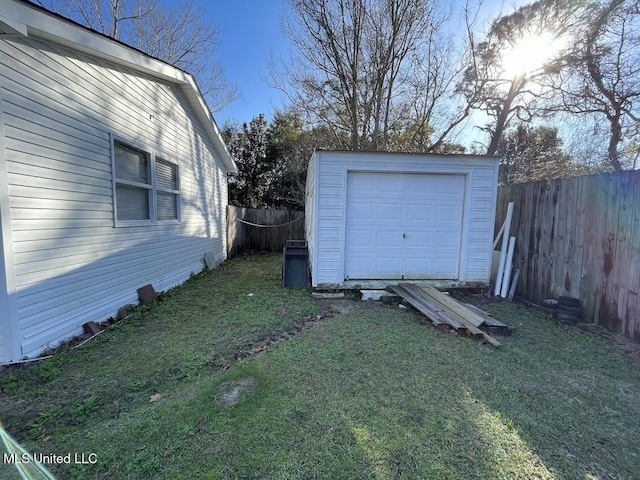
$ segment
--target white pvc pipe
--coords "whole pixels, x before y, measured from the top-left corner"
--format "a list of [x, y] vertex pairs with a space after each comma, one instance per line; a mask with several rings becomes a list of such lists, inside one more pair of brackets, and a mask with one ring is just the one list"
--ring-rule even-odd
[[516, 237], [510, 237], [508, 248], [507, 256], [507, 260], [505, 265], [504, 274], [504, 278], [502, 283], [501, 298], [507, 298], [509, 289], [509, 286], [511, 278], [512, 262]]
[[496, 296], [500, 295], [506, 259], [507, 249], [509, 238], [510, 228], [513, 212], [514, 202], [509, 202], [508, 206], [506, 219], [504, 225], [504, 231], [499, 264], [496, 278], [496, 282], [494, 291], [494, 295]]
[[499, 242], [501, 237], [502, 237], [505, 227], [505, 226], [506, 220], [502, 225], [496, 237], [493, 246], [494, 251], [496, 247]]

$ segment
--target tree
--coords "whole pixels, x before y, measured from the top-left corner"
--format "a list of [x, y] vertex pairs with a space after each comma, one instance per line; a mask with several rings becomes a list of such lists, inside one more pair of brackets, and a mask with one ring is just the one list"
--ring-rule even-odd
[[268, 162], [266, 154], [267, 146], [267, 121], [262, 113], [251, 120], [249, 124], [245, 123], [240, 127], [227, 123], [222, 130], [222, 135], [229, 150], [237, 165], [238, 173], [230, 178], [229, 185], [229, 199], [230, 203], [237, 206], [253, 208], [264, 208], [268, 206], [267, 194], [277, 176], [272, 162]]
[[571, 157], [562, 150], [562, 142], [558, 136], [558, 129], [542, 126], [535, 127], [521, 123], [514, 130], [504, 134], [499, 143], [497, 151], [501, 158], [499, 176], [500, 184], [518, 183], [551, 179], [571, 175], [573, 171]]
[[267, 156], [272, 164], [276, 165], [276, 177], [269, 195], [271, 204], [275, 207], [295, 209], [304, 208], [305, 200], [305, 190], [307, 163], [314, 149], [313, 145], [307, 141], [307, 132], [305, 132], [302, 119], [292, 110], [286, 111], [277, 111], [267, 130]]
[[[462, 70], [456, 67], [450, 39], [445, 37], [444, 26], [450, 12], [436, 10], [434, 2], [427, 0], [289, 0], [291, 15], [283, 19], [284, 32], [299, 53], [285, 69], [286, 82], [276, 82], [286, 91], [294, 107], [305, 113], [312, 124], [327, 125], [336, 140], [348, 139], [339, 147], [354, 150], [388, 150], [393, 148], [392, 139], [394, 132], [406, 131], [406, 119], [417, 119], [420, 123], [415, 131], [421, 134], [415, 139], [425, 150], [436, 149], [470, 111], [455, 108], [455, 78]], [[427, 131], [434, 137], [426, 141], [420, 136]], [[291, 89], [284, 88], [282, 83], [290, 83]]]
[[239, 97], [238, 87], [226, 81], [222, 64], [213, 57], [217, 48], [218, 28], [204, 20], [202, 4], [194, 4], [193, 0], [186, 0], [174, 8], [166, 8], [159, 2], [151, 0], [40, 0], [37, 2], [50, 10], [55, 11], [84, 25], [117, 40], [121, 41], [150, 55], [186, 71], [195, 77], [212, 110], [219, 111]]
[[566, 52], [562, 49], [557, 49], [553, 46], [561, 44], [561, 37], [569, 34], [578, 4], [571, 0], [543, 0], [520, 8], [511, 14], [499, 17], [492, 24], [484, 40], [475, 43], [470, 32], [471, 59], [459, 88], [473, 107], [482, 111], [493, 120], [483, 129], [490, 135], [486, 154], [495, 154], [504, 132], [513, 120], [528, 122], [537, 115], [541, 115], [541, 106], [537, 104], [541, 92], [540, 81], [564, 64]]
[[[583, 116], [595, 116], [606, 119], [609, 129], [606, 158], [613, 169], [620, 170], [624, 167], [621, 156], [629, 155], [631, 164], [635, 162], [636, 149], [627, 147], [637, 142], [633, 140], [638, 132], [637, 126], [640, 121], [640, 111], [637, 100], [640, 95], [640, 6], [638, 0], [609, 0], [590, 2], [590, 8], [583, 11], [591, 20], [575, 31], [573, 47], [566, 66], [552, 77], [550, 85], [560, 101], [548, 109], [552, 112], [563, 112]], [[625, 138], [629, 140], [625, 149]]]
[[276, 208], [303, 209], [305, 204], [305, 196], [307, 169], [308, 163], [315, 149], [338, 149], [338, 143], [333, 135], [326, 126], [318, 126], [311, 128], [306, 128], [301, 115], [297, 110], [290, 108], [286, 110], [276, 112], [267, 129], [267, 160], [269, 164], [276, 165], [274, 169], [276, 177], [273, 182], [268, 195], [271, 206]]
[[304, 208], [307, 165], [315, 149], [331, 149], [337, 147], [332, 133], [325, 127], [306, 128], [299, 113], [294, 108], [276, 112], [272, 121], [268, 123], [263, 114], [256, 116], [250, 123], [239, 126], [227, 122], [221, 132], [233, 158], [237, 161], [239, 173], [230, 178], [230, 202], [237, 206], [256, 208], [276, 208], [299, 209]]

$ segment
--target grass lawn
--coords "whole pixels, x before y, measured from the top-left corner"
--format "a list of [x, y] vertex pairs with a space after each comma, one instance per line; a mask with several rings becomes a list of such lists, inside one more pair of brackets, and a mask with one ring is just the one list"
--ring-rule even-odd
[[[316, 302], [307, 290], [280, 288], [280, 254], [236, 258], [172, 291], [150, 307], [139, 308], [129, 317], [84, 346], [0, 375], [0, 417], [9, 432], [34, 453], [97, 453], [95, 465], [49, 465], [59, 479], [185, 478], [274, 478], [577, 479], [640, 479], [640, 363], [608, 338], [555, 324], [541, 312], [504, 302], [487, 307], [496, 317], [518, 330], [512, 337], [500, 337], [503, 346], [497, 349], [448, 334], [421, 323], [419, 315], [371, 302], [343, 300]], [[335, 313], [252, 357], [234, 360], [259, 343], [295, 329], [296, 322], [327, 307], [328, 302]], [[12, 472], [2, 465], [0, 478]]]

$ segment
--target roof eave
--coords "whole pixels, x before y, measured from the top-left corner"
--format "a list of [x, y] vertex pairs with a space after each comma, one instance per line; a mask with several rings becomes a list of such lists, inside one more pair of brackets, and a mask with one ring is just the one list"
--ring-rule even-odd
[[225, 166], [231, 172], [237, 172], [237, 167], [224, 143], [219, 129], [192, 75], [169, 64], [94, 31], [52, 12], [24, 1], [8, 0], [0, 0], [0, 24], [12, 35], [31, 36], [58, 44], [116, 64], [178, 86], [184, 94]]

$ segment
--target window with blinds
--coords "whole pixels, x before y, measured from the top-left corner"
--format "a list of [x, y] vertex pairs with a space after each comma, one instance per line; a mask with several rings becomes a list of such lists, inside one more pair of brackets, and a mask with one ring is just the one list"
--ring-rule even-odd
[[178, 170], [176, 165], [156, 157], [155, 169], [156, 175], [156, 204], [157, 218], [159, 221], [168, 220], [178, 220], [179, 204]]
[[167, 221], [178, 221], [180, 217], [180, 202], [179, 173], [177, 165], [152, 154], [118, 141], [114, 141], [114, 157], [113, 161], [114, 177], [115, 226], [141, 225]]
[[150, 198], [152, 194], [151, 165], [149, 154], [115, 141], [114, 147], [115, 167], [115, 192], [117, 221], [151, 221]]

